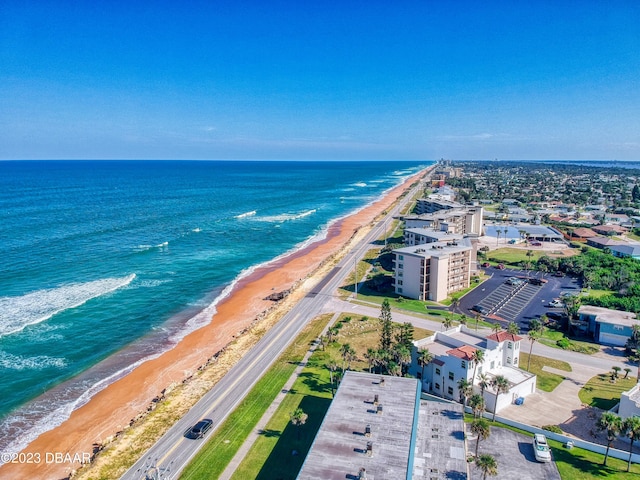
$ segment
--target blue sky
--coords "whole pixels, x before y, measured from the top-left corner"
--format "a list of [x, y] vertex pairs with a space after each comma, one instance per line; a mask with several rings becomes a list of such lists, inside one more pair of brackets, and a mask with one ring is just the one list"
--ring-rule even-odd
[[264, 1], [140, 2], [118, 1], [0, 1], [0, 159], [64, 158], [219, 159], [592, 159], [640, 160], [640, 1], [627, 1], [394, 1], [382, 0]]

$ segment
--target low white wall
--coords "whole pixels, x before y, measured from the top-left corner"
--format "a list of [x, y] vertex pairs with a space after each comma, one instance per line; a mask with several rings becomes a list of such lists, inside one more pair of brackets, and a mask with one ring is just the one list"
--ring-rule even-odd
[[[576, 448], [577, 447], [604, 455], [606, 452], [606, 446], [567, 436], [548, 431], [543, 429], [518, 422], [498, 416], [496, 416], [496, 421], [527, 431], [533, 434], [538, 433], [544, 434], [547, 438], [558, 441], [564, 444], [570, 440]], [[629, 460], [629, 452], [611, 448], [609, 451], [609, 456], [615, 458], [625, 461]], [[633, 463], [640, 463], [640, 454], [633, 453], [631, 458]], [[491, 419], [494, 415], [485, 411], [484, 417]], [[472, 410], [468, 407], [464, 410], [468, 413], [472, 413]]]

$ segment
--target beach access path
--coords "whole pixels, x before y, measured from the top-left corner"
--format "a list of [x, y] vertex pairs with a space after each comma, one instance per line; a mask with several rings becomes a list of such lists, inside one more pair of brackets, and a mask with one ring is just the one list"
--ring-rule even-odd
[[424, 187], [418, 183], [386, 213], [385, 218], [375, 224], [362, 240], [357, 243], [322, 280], [273, 327], [261, 339], [225, 376], [215, 387], [211, 390], [120, 478], [127, 480], [138, 480], [154, 469], [161, 473], [166, 479], [178, 478], [179, 474], [206, 442], [190, 440], [184, 437], [184, 433], [201, 418], [213, 419], [213, 430], [219, 427], [248, 393], [257, 381], [309, 321], [321, 313], [326, 302], [332, 299], [336, 291], [352, 270], [352, 266], [367, 252], [373, 242], [385, 234], [387, 220], [400, 212], [419, 190]]

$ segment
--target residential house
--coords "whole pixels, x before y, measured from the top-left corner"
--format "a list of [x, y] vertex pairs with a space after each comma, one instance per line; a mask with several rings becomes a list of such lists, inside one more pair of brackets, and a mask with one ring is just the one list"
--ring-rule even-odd
[[623, 419], [625, 419], [634, 416], [640, 416], [640, 382], [634, 386], [634, 387], [627, 391], [622, 393], [617, 414]]
[[[519, 368], [522, 337], [504, 331], [492, 334], [485, 338], [461, 325], [444, 332], [437, 332], [429, 337], [413, 342], [412, 363], [408, 372], [420, 379], [423, 391], [456, 401], [460, 400], [459, 382], [463, 379], [473, 384], [475, 393], [481, 393], [482, 389], [479, 384], [479, 375], [486, 374], [489, 381], [499, 375], [507, 377], [510, 387], [509, 392], [496, 398], [496, 392], [491, 388], [484, 389], [484, 398], [489, 411], [497, 411], [514, 402], [517, 398], [526, 396], [536, 391], [536, 376]], [[423, 349], [428, 349], [434, 360], [423, 368], [418, 362], [418, 352]], [[475, 365], [472, 359], [476, 350], [481, 350], [485, 353], [482, 363]]]
[[631, 336], [634, 325], [640, 325], [634, 313], [587, 305], [579, 306], [578, 312], [579, 320], [587, 325], [588, 330], [593, 336], [596, 342], [603, 344], [618, 346], [624, 346]]

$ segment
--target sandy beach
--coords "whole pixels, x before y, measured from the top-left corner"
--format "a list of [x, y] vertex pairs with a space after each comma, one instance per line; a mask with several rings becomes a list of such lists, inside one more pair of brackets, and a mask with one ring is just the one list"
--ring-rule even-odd
[[8, 463], [0, 467], [0, 479], [36, 478], [43, 479], [63, 479], [92, 453], [94, 443], [101, 443], [126, 427], [134, 417], [146, 410], [152, 400], [172, 383], [179, 382], [190, 375], [233, 340], [241, 332], [248, 327], [274, 303], [263, 299], [274, 291], [284, 291], [313, 273], [326, 259], [340, 251], [361, 227], [365, 226], [390, 207], [402, 192], [423, 175], [423, 171], [387, 193], [384, 197], [360, 211], [331, 225], [325, 238], [257, 270], [237, 283], [229, 295], [217, 305], [217, 311], [210, 324], [188, 335], [176, 346], [155, 359], [143, 363], [128, 375], [99, 392], [85, 405], [74, 411], [66, 421], [56, 428], [43, 434], [26, 447], [15, 463]]

